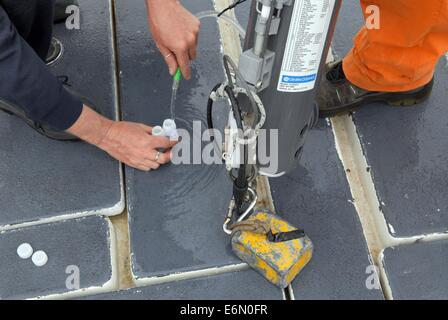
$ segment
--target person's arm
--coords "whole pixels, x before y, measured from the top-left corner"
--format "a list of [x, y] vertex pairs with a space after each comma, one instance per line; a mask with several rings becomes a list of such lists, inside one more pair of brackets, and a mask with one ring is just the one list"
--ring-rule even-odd
[[149, 25], [155, 42], [166, 62], [168, 66], [170, 74], [173, 76], [179, 66], [185, 79], [190, 79], [190, 61], [196, 59], [196, 51], [200, 26], [200, 22], [196, 17], [183, 7], [179, 0], [146, 0], [147, 4]]
[[82, 102], [69, 94], [63, 87], [59, 80], [51, 73], [49, 69], [36, 53], [17, 32], [4, 9], [0, 5], [0, 99], [4, 100], [17, 106], [24, 110], [27, 116], [37, 122], [47, 124], [53, 128], [62, 131], [66, 130], [74, 123], [81, 113], [82, 109]]
[[157, 148], [169, 149], [175, 144], [168, 139], [151, 135], [151, 128], [142, 124], [112, 121], [98, 114], [91, 109], [83, 105], [81, 101], [72, 96], [62, 85], [45, 64], [28, 44], [20, 37], [3, 8], [0, 5], [0, 100], [5, 100], [18, 106], [25, 111], [27, 117], [37, 122], [46, 124], [57, 130], [66, 131], [108, 152], [111, 156], [124, 163], [135, 168], [147, 171], [170, 161], [170, 151], [160, 155], [156, 162]]

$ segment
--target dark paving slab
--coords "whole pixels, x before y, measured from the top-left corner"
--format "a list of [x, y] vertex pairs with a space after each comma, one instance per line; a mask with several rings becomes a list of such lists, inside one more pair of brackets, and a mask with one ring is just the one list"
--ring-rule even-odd
[[[95, 211], [109, 214], [122, 212], [120, 204], [121, 196], [119, 164], [101, 151], [84, 143], [62, 142], [51, 141], [39, 135], [18, 119], [0, 112], [0, 226], [11, 225], [80, 212]], [[107, 0], [95, 1], [81, 0], [81, 29], [68, 31], [63, 24], [56, 28], [55, 34], [65, 45], [65, 55], [53, 69], [56, 75], [67, 75], [72, 86], [88, 97], [108, 117], [115, 118], [115, 101], [113, 83], [114, 68], [112, 58], [109, 6]]]
[[[142, 278], [230, 264], [239, 262], [230, 251], [229, 240], [222, 230], [222, 225], [231, 195], [231, 184], [226, 175], [224, 166], [188, 165], [168, 165], [155, 172], [145, 173], [126, 168], [127, 197], [130, 220], [132, 260], [132, 269], [136, 278]], [[172, 82], [163, 59], [158, 52], [148, 30], [144, 4], [140, 1], [121, 0], [116, 2], [118, 21], [117, 27], [121, 81], [121, 98], [123, 116], [125, 120], [142, 122], [152, 125], [158, 125], [170, 116], [169, 106]], [[192, 133], [192, 120], [202, 121], [202, 130], [206, 129], [205, 122], [207, 97], [213, 86], [224, 79], [220, 50], [220, 40], [216, 22], [210, 19], [203, 20], [199, 48], [199, 56], [192, 68], [192, 80], [182, 82], [178, 94], [176, 113], [178, 126]], [[183, 2], [194, 13], [213, 8], [210, 1], [191, 1]], [[218, 126], [226, 117], [227, 109], [217, 105], [215, 117]], [[194, 139], [200, 136], [196, 133]]]
[[229, 273], [221, 275], [211, 276], [196, 279], [179, 281], [139, 288], [82, 298], [88, 300], [181, 300], [185, 299], [198, 300], [278, 300], [283, 299], [283, 294], [281, 290], [270, 284], [253, 270], [239, 272]]
[[[448, 116], [446, 112], [446, 100], [448, 92], [448, 81], [446, 75], [448, 70], [445, 58], [440, 61], [436, 71], [434, 90], [429, 100], [419, 106], [408, 108], [394, 108], [380, 104], [373, 104], [354, 114], [354, 119], [368, 163], [371, 167], [373, 178], [387, 223], [392, 226], [391, 231], [397, 237], [411, 236], [436, 232], [445, 232], [448, 228], [448, 199], [445, 191], [448, 187], [448, 169], [446, 165], [448, 145]], [[346, 0], [338, 28], [335, 45], [338, 55], [344, 56], [351, 46], [351, 37], [361, 24], [361, 10], [353, 10], [356, 4]]]
[[448, 276], [446, 271], [446, 267], [448, 263], [448, 241], [437, 241], [428, 243], [420, 243], [399, 247], [386, 249], [384, 253], [384, 259], [383, 261], [394, 299], [448, 299]]
[[[69, 276], [66, 272], [67, 266], [77, 266], [79, 269], [80, 289], [103, 286], [111, 279], [112, 271], [110, 253], [110, 233], [108, 221], [101, 217], [93, 216], [85, 218], [76, 219], [8, 231], [0, 233], [0, 285], [0, 299], [20, 299], [31, 298], [56, 294], [66, 293], [72, 290], [67, 289], [66, 281]], [[18, 256], [16, 250], [21, 243], [29, 243], [35, 251], [44, 250], [49, 258], [47, 264], [41, 267], [36, 267], [30, 259], [23, 260]]]
[[365, 270], [370, 264], [368, 251], [360, 222], [354, 207], [350, 202], [351, 196], [344, 170], [336, 152], [332, 130], [325, 121], [320, 121], [317, 127], [310, 132], [302, 160], [302, 166], [286, 176], [276, 179], [270, 179], [271, 189], [277, 213], [294, 225], [304, 229], [313, 242], [314, 246], [314, 255], [310, 263], [299, 275], [293, 284], [294, 295], [297, 300], [308, 299], [383, 299], [382, 292], [378, 290], [368, 290], [365, 285], [368, 275]]
[[340, 13], [338, 20], [337, 27], [334, 35], [333, 48], [334, 53], [339, 57], [344, 57], [349, 51], [353, 45], [353, 39], [364, 23], [363, 13], [362, 9], [358, 0], [346, 0], [342, 1], [342, 5]]

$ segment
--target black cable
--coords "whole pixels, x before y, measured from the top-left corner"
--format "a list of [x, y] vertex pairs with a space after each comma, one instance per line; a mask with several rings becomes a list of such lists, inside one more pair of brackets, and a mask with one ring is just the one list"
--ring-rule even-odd
[[244, 133], [244, 129], [242, 121], [242, 115], [238, 100], [237, 100], [231, 87], [227, 85], [224, 89], [224, 90], [227, 94], [230, 100], [232, 108], [237, 125], [238, 129], [240, 129], [242, 133], [243, 131]]
[[248, 85], [244, 78], [233, 61], [228, 55], [224, 55], [223, 60], [225, 70], [229, 83], [230, 88], [234, 88], [236, 84], [233, 82], [231, 68], [235, 74], [235, 77], [238, 81], [238, 85], [242, 87], [242, 88], [246, 90], [246, 95], [249, 99], [253, 112], [258, 115], [258, 122], [261, 118], [261, 115], [259, 111], [258, 106], [254, 98], [251, 93], [251, 90]]
[[[248, 159], [248, 145], [245, 139], [242, 112], [239, 102], [234, 93], [234, 89], [237, 85], [241, 85], [246, 90], [248, 98], [251, 102], [253, 110], [257, 113], [258, 107], [250, 92], [250, 89], [238, 69], [229, 56], [225, 55], [223, 59], [226, 75], [228, 80], [228, 84], [224, 89], [230, 101], [230, 102], [237, 127], [242, 135], [242, 138], [239, 133], [239, 139], [245, 141], [243, 148], [243, 160], [238, 169], [238, 174], [234, 181], [233, 188], [233, 194], [235, 202], [235, 208], [237, 215], [241, 214], [242, 209], [249, 186], [247, 175]], [[208, 127], [211, 131], [211, 140], [214, 141], [213, 131], [214, 127], [213, 122], [213, 108], [214, 102], [211, 96], [216, 92], [222, 84], [218, 84], [212, 90], [207, 103], [207, 123]], [[234, 78], [239, 83], [235, 83]]]
[[219, 13], [217, 16], [218, 17], [222, 16], [224, 13], [234, 8], [240, 4], [241, 4], [247, 1], [248, 0], [239, 0], [237, 1]]
[[[234, 182], [233, 189], [233, 193], [235, 201], [237, 213], [240, 214], [241, 208], [244, 202], [244, 199], [247, 192], [249, 186], [246, 174], [246, 167], [248, 163], [248, 146], [246, 142], [243, 147], [243, 162], [240, 166], [238, 172], [238, 177]], [[237, 126], [242, 134], [244, 130], [241, 111], [238, 100], [237, 100], [231, 87], [227, 86], [223, 89], [227, 94], [231, 103], [232, 108]], [[244, 139], [244, 135], [243, 137], [239, 137], [240, 139]]]
[[211, 140], [212, 141], [214, 141], [215, 138], [213, 134], [214, 125], [213, 122], [213, 108], [214, 102], [211, 96], [213, 94], [218, 90], [221, 85], [222, 84], [217, 84], [212, 90], [208, 100], [207, 105], [207, 121], [208, 129], [210, 130]]

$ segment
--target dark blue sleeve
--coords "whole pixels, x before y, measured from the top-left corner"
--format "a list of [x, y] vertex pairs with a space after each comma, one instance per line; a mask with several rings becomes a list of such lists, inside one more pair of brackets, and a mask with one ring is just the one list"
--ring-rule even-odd
[[37, 122], [48, 125], [57, 130], [65, 130], [71, 127], [80, 116], [82, 109], [82, 102], [67, 92], [59, 81], [50, 71], [46, 65], [20, 35], [19, 35], [4, 9], [0, 5], [0, 99], [16, 105], [24, 110], [29, 118]]

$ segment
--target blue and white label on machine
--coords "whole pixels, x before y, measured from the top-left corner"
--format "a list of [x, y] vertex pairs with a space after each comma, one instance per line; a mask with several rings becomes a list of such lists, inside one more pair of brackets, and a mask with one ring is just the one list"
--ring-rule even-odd
[[295, 0], [288, 37], [285, 49], [277, 90], [284, 92], [303, 92], [313, 90], [316, 84], [317, 76], [325, 45], [333, 10], [335, 5], [335, 0]]
[[313, 75], [303, 76], [284, 75], [283, 74], [282, 81], [284, 83], [294, 84], [301, 83], [306, 83], [311, 82], [316, 80], [317, 74], [311, 74]]

